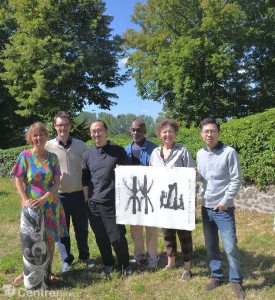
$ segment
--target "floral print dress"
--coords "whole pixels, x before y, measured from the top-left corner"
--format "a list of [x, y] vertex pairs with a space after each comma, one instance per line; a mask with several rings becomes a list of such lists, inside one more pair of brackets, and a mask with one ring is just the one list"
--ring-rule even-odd
[[[56, 154], [49, 152], [48, 159], [42, 163], [37, 159], [32, 150], [25, 150], [20, 153], [12, 172], [16, 177], [23, 177], [23, 181], [25, 185], [27, 196], [31, 199], [36, 199], [43, 196], [46, 192], [50, 190], [53, 184], [54, 175], [59, 175], [61, 174], [59, 162]], [[41, 208], [44, 218], [44, 223], [46, 235], [49, 240], [59, 241], [61, 237], [68, 236], [64, 210], [57, 191], [48, 198], [46, 202]]]

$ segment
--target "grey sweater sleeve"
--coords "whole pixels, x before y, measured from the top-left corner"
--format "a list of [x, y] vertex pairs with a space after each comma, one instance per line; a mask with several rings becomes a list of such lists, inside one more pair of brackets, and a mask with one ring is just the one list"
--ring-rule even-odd
[[220, 202], [222, 205], [227, 207], [232, 202], [236, 195], [240, 187], [242, 182], [240, 165], [238, 156], [237, 152], [233, 149], [232, 150], [228, 156], [228, 168], [229, 172], [230, 180], [228, 187], [223, 197]]

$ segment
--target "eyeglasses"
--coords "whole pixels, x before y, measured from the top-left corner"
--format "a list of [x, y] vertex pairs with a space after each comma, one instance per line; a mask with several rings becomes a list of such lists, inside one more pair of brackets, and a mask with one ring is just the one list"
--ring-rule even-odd
[[97, 134], [101, 134], [106, 131], [104, 130], [106, 129], [97, 129], [95, 130], [91, 130], [91, 134], [93, 135]]
[[202, 131], [202, 133], [204, 136], [213, 135], [213, 136], [219, 133], [217, 132], [219, 131], [213, 130], [204, 130], [206, 131]]
[[55, 126], [57, 126], [59, 128], [65, 127], [65, 128], [71, 125], [70, 123], [65, 123], [63, 124], [55, 124]]

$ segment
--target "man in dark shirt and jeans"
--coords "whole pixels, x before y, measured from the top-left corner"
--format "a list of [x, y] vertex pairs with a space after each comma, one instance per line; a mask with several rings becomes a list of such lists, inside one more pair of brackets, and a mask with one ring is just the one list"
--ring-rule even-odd
[[112, 254], [112, 246], [116, 254], [119, 267], [124, 276], [131, 275], [133, 270], [129, 267], [129, 257], [128, 244], [126, 238], [126, 229], [124, 225], [116, 224], [115, 199], [115, 173], [114, 169], [119, 165], [126, 165], [128, 160], [125, 150], [120, 146], [110, 144], [107, 140], [107, 127], [104, 121], [98, 120], [91, 124], [90, 129], [90, 133], [95, 145], [86, 151], [83, 155], [82, 182], [85, 200], [88, 201], [91, 213], [90, 220], [102, 258], [104, 266], [102, 275], [107, 276], [111, 273], [114, 267], [114, 258]]

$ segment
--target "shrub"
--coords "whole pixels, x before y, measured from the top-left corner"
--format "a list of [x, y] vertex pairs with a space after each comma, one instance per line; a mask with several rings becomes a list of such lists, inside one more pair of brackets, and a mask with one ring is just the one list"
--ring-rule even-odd
[[125, 147], [130, 143], [131, 143], [132, 140], [129, 134], [127, 134], [123, 133], [125, 134], [115, 135], [110, 137], [110, 140], [116, 144], [117, 145], [121, 145], [119, 146]]
[[261, 189], [265, 189], [270, 185], [275, 183], [275, 151], [275, 137], [274, 133], [275, 121], [275, 108], [268, 110], [265, 112], [239, 119], [235, 119], [231, 120], [227, 123], [222, 125], [222, 138], [223, 142], [236, 148], [239, 154], [244, 184], [254, 184]]
[[[254, 184], [261, 189], [265, 189], [275, 183], [275, 174], [274, 170], [275, 164], [275, 140], [274, 129], [275, 121], [274, 117], [275, 113], [275, 108], [274, 108], [266, 111], [266, 112], [238, 119], [233, 119], [221, 125], [221, 139], [224, 143], [233, 147], [237, 150], [239, 154], [243, 178], [243, 185]], [[200, 136], [200, 129], [195, 127], [187, 128], [181, 127], [177, 138], [177, 142], [187, 147], [190, 151], [194, 160], [198, 151], [204, 144]], [[4, 150], [0, 150], [0, 178], [9, 174], [20, 152], [30, 146], [26, 146]], [[116, 144], [124, 147], [131, 142], [131, 137], [125, 133], [121, 135], [109, 136], [110, 140]], [[156, 138], [149, 139], [159, 145], [160, 141]], [[90, 140], [86, 143], [90, 146], [94, 143]]]
[[200, 129], [196, 127], [184, 128], [186, 127], [180, 127], [179, 133], [177, 137], [177, 141], [178, 143], [187, 147], [191, 153], [192, 156], [194, 160], [196, 159], [196, 155], [197, 151], [203, 147], [204, 143], [201, 138], [200, 135]]
[[25, 145], [20, 147], [12, 148], [5, 150], [1, 150], [0, 148], [0, 177], [8, 176], [10, 173], [21, 151], [30, 147], [29, 145]]
[[[122, 134], [118, 135], [108, 136], [108, 139], [115, 144], [124, 147], [130, 143], [131, 143], [131, 139], [129, 135], [125, 134]], [[89, 146], [93, 146], [93, 144], [94, 144], [92, 140], [90, 140], [85, 143]]]

